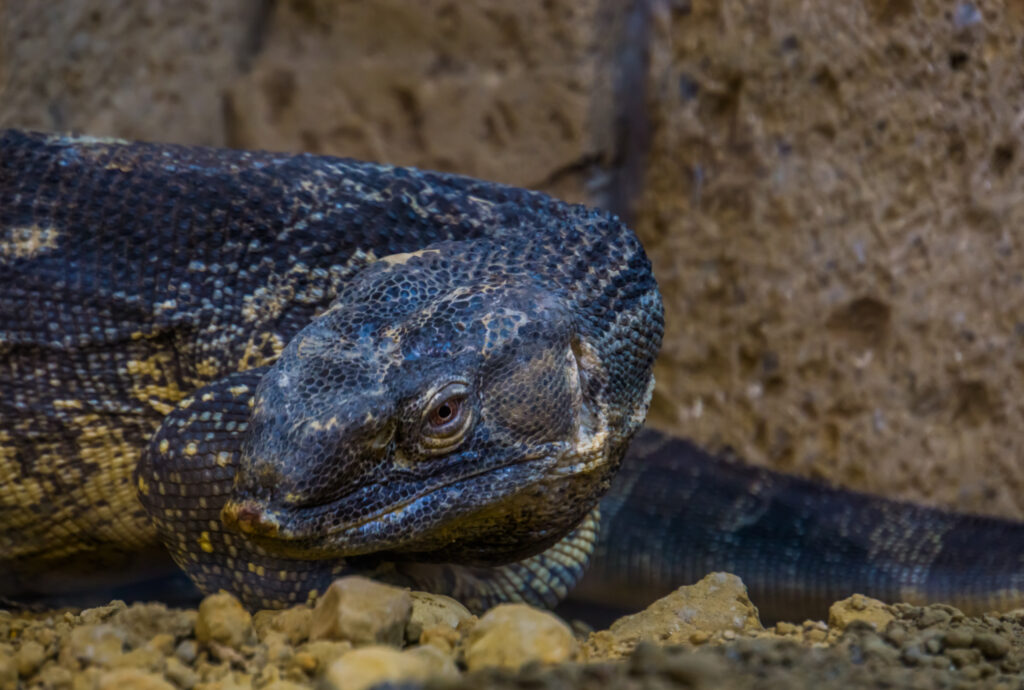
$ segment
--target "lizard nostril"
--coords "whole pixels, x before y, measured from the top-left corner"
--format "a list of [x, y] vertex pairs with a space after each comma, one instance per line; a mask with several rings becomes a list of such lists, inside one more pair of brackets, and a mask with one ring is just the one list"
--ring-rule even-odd
[[278, 522], [260, 508], [251, 504], [228, 502], [221, 511], [222, 522], [229, 527], [245, 533], [263, 536], [276, 536], [279, 530]]

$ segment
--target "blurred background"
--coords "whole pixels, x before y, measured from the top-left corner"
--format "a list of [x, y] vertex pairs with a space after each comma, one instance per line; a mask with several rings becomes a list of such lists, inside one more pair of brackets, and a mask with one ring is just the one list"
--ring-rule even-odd
[[612, 209], [629, 220], [647, 247], [666, 300], [667, 329], [650, 423], [714, 449], [729, 445], [750, 461], [859, 489], [941, 506], [1024, 519], [1024, 4], [1018, 0], [528, 0], [517, 4], [498, 0], [95, 0], [36, 2], [0, 2], [0, 125], [182, 143], [332, 154], [466, 173]]

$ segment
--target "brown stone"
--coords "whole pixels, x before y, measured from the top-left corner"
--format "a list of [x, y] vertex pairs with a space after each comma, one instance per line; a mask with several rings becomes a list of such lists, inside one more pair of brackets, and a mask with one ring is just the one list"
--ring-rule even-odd
[[16, 658], [12, 655], [6, 652], [0, 652], [0, 689], [5, 690], [15, 690], [18, 686], [18, 664]]
[[295, 663], [306, 672], [311, 672], [323, 670], [332, 662], [352, 649], [352, 643], [347, 641], [315, 640], [302, 645], [294, 657]]
[[254, 634], [251, 615], [234, 596], [224, 592], [204, 597], [200, 605], [195, 627], [196, 640], [202, 643], [215, 643], [233, 648], [237, 648], [253, 640]]
[[854, 621], [866, 622], [879, 631], [884, 631], [889, 622], [895, 619], [884, 602], [861, 595], [857, 594], [835, 603], [829, 608], [828, 626], [838, 632], [842, 632]]
[[451, 597], [423, 592], [410, 592], [412, 600], [412, 610], [405, 632], [406, 641], [412, 643], [419, 642], [424, 630], [441, 626], [456, 629], [462, 621], [470, 619], [472, 615], [466, 607]]
[[356, 576], [343, 578], [334, 581], [317, 603], [312, 615], [310, 634], [311, 640], [326, 639], [348, 641], [356, 645], [365, 644], [386, 644], [401, 646], [412, 609], [412, 599], [407, 590], [375, 582], [366, 578]]
[[71, 632], [67, 645], [61, 652], [62, 662], [72, 658], [83, 664], [93, 664], [103, 666], [113, 665], [123, 653], [125, 633], [121, 629], [106, 623], [76, 626]]
[[16, 665], [18, 670], [18, 674], [25, 678], [31, 676], [42, 664], [46, 658], [45, 648], [38, 642], [34, 640], [28, 640], [22, 644], [15, 655]]
[[401, 652], [389, 646], [373, 645], [351, 651], [332, 663], [328, 668], [323, 679], [324, 687], [330, 690], [363, 690], [385, 682], [396, 683], [421, 683], [433, 677], [452, 678], [457, 675], [453, 662], [434, 648], [416, 648]]
[[587, 654], [590, 659], [621, 658], [633, 650], [640, 641], [647, 641], [666, 645], [675, 644], [700, 643], [716, 633], [735, 632], [749, 633], [762, 630], [757, 609], [750, 601], [742, 581], [734, 575], [723, 573], [711, 573], [694, 585], [681, 587], [673, 593], [655, 602], [642, 612], [618, 619], [608, 630], [595, 633], [587, 641]]
[[554, 614], [536, 609], [523, 604], [503, 604], [492, 609], [483, 615], [466, 637], [464, 653], [466, 665], [470, 671], [488, 667], [515, 669], [532, 662], [551, 664], [567, 661], [578, 656], [578, 645], [569, 627]]
[[305, 605], [301, 605], [277, 611], [273, 610], [263, 610], [256, 613], [253, 618], [253, 626], [262, 640], [268, 632], [275, 631], [283, 633], [290, 644], [295, 645], [300, 644], [308, 639], [312, 617], [312, 609]]

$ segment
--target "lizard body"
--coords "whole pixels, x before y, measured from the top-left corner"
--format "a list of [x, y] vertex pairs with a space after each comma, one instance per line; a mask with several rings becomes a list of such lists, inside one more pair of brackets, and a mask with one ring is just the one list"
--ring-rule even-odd
[[[0, 227], [4, 227], [4, 269], [0, 279], [2, 426], [0, 453], [0, 557], [9, 590], [40, 586], [48, 575], [92, 560], [103, 570], [161, 542], [204, 590], [230, 589], [254, 607], [300, 601], [359, 557], [375, 572], [393, 561], [412, 563], [393, 576], [411, 584], [480, 598], [479, 608], [496, 599], [527, 596], [523, 581], [536, 579], [537, 601], [550, 603], [576, 580], [593, 542], [592, 512], [647, 410], [662, 327], [660, 296], [639, 241], [616, 218], [531, 192], [455, 176], [329, 158], [141, 144], [7, 132], [0, 141]], [[515, 564], [477, 586], [476, 570]], [[549, 581], [559, 562], [567, 569], [564, 583]], [[463, 569], [427, 566], [433, 562], [461, 564]], [[505, 582], [494, 596], [480, 590]]]
[[[753, 597], [779, 595], [780, 613], [796, 615], [844, 592], [957, 599], [968, 608], [1022, 601], [1021, 525], [978, 520], [822, 489], [765, 473], [730, 476], [733, 504], [712, 489], [716, 473], [689, 444], [646, 431], [603, 507], [605, 524], [598, 542], [598, 504], [646, 412], [662, 325], [661, 303], [648, 261], [634, 235], [613, 217], [538, 194], [460, 177], [316, 156], [229, 151], [8, 132], [0, 136], [0, 582], [0, 595], [66, 588], [63, 573], [130, 571], [165, 548], [203, 590], [230, 589], [252, 606], [295, 602], [347, 569], [459, 596], [479, 609], [506, 598], [552, 605], [574, 586], [595, 547], [600, 578], [652, 591], [678, 585], [714, 567], [730, 567], [752, 584]], [[999, 535], [984, 578], [970, 566], [972, 535]], [[818, 514], [824, 531], [800, 545]]]

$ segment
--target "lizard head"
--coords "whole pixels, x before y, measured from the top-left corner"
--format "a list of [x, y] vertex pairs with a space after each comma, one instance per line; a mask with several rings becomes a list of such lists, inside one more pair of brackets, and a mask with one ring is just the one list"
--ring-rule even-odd
[[298, 558], [324, 558], [372, 553], [483, 564], [512, 560], [543, 550], [579, 523], [605, 489], [626, 444], [610, 433], [601, 394], [607, 375], [563, 289], [524, 269], [510, 267], [505, 248], [476, 243], [468, 260], [462, 243], [441, 243], [434, 249], [382, 259], [355, 276], [330, 308], [302, 329], [260, 382], [231, 497], [221, 514], [227, 525], [246, 533], [271, 552]]

